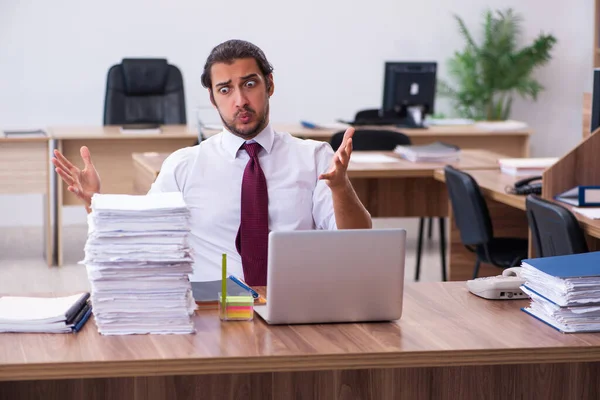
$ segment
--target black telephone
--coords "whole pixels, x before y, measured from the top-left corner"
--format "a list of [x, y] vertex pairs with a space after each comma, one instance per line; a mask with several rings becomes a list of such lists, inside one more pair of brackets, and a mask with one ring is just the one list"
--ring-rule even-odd
[[[525, 178], [514, 183], [514, 187], [508, 187], [507, 192], [514, 194], [521, 195], [536, 194], [541, 195], [542, 189], [542, 176], [535, 176], [531, 177]], [[535, 182], [539, 180], [541, 182]]]

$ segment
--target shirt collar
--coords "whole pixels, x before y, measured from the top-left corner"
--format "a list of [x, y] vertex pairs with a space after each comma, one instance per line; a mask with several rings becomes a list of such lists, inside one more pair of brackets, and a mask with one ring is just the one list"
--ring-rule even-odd
[[[238, 150], [247, 141], [233, 134], [225, 128], [221, 133], [222, 137], [221, 141], [223, 149], [235, 160]], [[273, 129], [269, 123], [258, 135], [248, 142], [254, 141], [260, 144], [263, 149], [268, 153], [271, 152], [273, 145], [275, 133]]]

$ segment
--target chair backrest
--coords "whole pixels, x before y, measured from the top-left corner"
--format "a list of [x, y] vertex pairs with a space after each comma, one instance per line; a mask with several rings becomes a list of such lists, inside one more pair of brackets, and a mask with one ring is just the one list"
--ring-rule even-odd
[[359, 122], [365, 120], [371, 121], [380, 118], [379, 111], [381, 110], [377, 109], [365, 109], [367, 110], [362, 110], [358, 111], [355, 115], [354, 122]]
[[178, 68], [167, 63], [167, 59], [123, 59], [121, 63], [113, 66], [108, 70], [104, 112], [104, 125], [118, 125], [140, 123], [173, 124], [186, 124], [186, 117], [184, 89], [182, 74]]
[[[392, 151], [398, 145], [410, 145], [411, 143], [410, 137], [402, 133], [388, 130], [365, 130], [359, 129], [354, 132], [352, 140], [353, 150], [360, 151]], [[334, 151], [338, 149], [342, 142], [345, 131], [341, 131], [334, 134], [331, 139], [330, 143]]]
[[574, 215], [566, 208], [559, 204], [546, 200], [534, 195], [529, 195], [526, 199], [526, 213], [533, 240], [535, 252], [537, 257], [544, 257], [565, 255], [583, 253], [588, 251], [588, 248], [583, 231]]
[[482, 245], [488, 243], [493, 237], [493, 229], [488, 208], [479, 186], [472, 176], [449, 165], [444, 168], [445, 174], [446, 185], [455, 221], [460, 233], [461, 240], [464, 245], [471, 246]]

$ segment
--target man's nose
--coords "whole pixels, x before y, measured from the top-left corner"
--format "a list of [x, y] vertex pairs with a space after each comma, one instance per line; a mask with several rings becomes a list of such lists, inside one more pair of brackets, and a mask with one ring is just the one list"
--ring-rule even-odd
[[242, 90], [237, 90], [235, 96], [235, 103], [236, 107], [241, 108], [242, 108], [248, 104], [248, 102], [247, 98], [245, 94]]

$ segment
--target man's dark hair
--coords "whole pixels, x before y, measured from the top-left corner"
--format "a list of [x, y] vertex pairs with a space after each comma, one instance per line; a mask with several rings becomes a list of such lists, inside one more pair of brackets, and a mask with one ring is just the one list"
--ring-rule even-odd
[[[272, 73], [273, 68], [260, 48], [249, 42], [241, 40], [229, 40], [220, 44], [213, 48], [206, 61], [203, 72], [201, 76], [201, 82], [204, 88], [212, 89], [211, 67], [216, 63], [221, 63], [232, 64], [235, 60], [245, 58], [255, 58], [259, 68], [265, 79]], [[269, 89], [269, 82], [267, 79], [266, 84]]]

